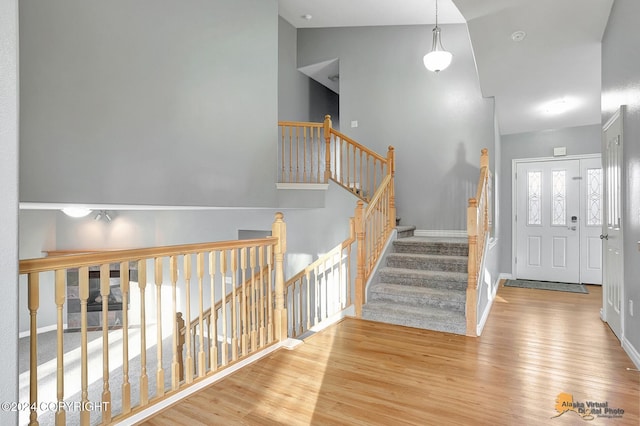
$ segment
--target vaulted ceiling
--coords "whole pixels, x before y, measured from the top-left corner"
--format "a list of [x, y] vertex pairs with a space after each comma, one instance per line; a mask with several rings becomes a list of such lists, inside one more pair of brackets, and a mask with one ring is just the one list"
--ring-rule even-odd
[[[501, 133], [506, 134], [600, 123], [601, 72], [601, 40], [614, 0], [438, 0], [438, 22], [444, 24], [467, 23], [483, 95], [495, 98]], [[433, 25], [435, 21], [435, 0], [283, 0], [279, 0], [279, 14], [296, 28], [397, 25]], [[519, 37], [513, 34], [519, 31], [524, 32], [524, 39], [517, 41]]]

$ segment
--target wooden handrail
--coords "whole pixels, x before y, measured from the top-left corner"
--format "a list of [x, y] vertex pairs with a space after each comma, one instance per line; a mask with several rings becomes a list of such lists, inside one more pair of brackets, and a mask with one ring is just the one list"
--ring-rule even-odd
[[480, 163], [480, 174], [475, 198], [470, 198], [467, 210], [467, 230], [469, 247], [468, 260], [468, 278], [466, 304], [466, 334], [470, 336], [477, 336], [477, 317], [478, 283], [484, 254], [485, 243], [490, 231], [489, 212], [489, 204], [491, 200], [489, 196], [489, 189], [491, 174], [489, 167], [489, 160], [488, 151], [485, 147], [481, 152]]
[[[100, 412], [103, 424], [122, 420], [132, 412], [160, 400], [169, 392], [181, 390], [197, 378], [202, 378], [248, 355], [248, 343], [253, 332], [251, 351], [258, 351], [284, 338], [288, 327], [283, 285], [286, 226], [281, 213], [277, 213], [272, 226], [272, 237], [258, 239], [204, 243], [137, 249], [73, 254], [20, 261], [20, 275], [26, 275], [30, 321], [30, 375], [29, 406], [34, 408], [28, 413], [30, 424], [38, 424], [40, 401], [65, 401], [65, 389], [75, 384], [80, 392], [81, 411], [75, 413], [65, 412], [65, 404], [57, 403], [56, 424], [70, 423], [88, 425], [93, 421], [89, 401], [90, 383], [98, 383], [102, 391], [96, 400], [103, 403]], [[53, 395], [41, 389], [38, 374], [38, 315], [41, 304], [51, 304], [51, 300], [41, 301], [40, 288], [50, 285], [50, 277], [54, 277], [57, 339], [55, 386]], [[66, 366], [63, 310], [71, 305], [67, 296], [74, 299], [79, 308], [76, 318], [68, 317], [70, 328], [78, 328], [80, 333], [80, 376], [65, 374]], [[101, 330], [102, 369], [88, 368], [90, 355], [89, 329]], [[136, 355], [129, 352], [130, 345], [138, 346], [140, 367], [138, 404], [132, 399], [129, 363]], [[247, 253], [251, 253], [250, 266], [253, 271], [259, 271], [260, 279], [252, 279], [251, 290], [245, 282], [234, 287], [230, 296], [225, 289], [227, 277], [235, 283], [237, 275], [245, 275]], [[184, 289], [186, 314], [187, 319], [196, 311], [197, 334], [187, 332], [195, 329], [191, 320], [187, 328], [179, 322], [177, 288]], [[230, 307], [217, 323], [204, 313], [205, 280], [209, 281], [208, 286], [211, 306]], [[121, 380], [122, 409], [119, 413], [112, 410], [112, 382]], [[113, 329], [114, 324], [122, 331], [122, 370], [113, 368], [120, 357], [109, 349], [120, 332]], [[251, 304], [243, 302], [250, 292], [260, 295]], [[112, 268], [119, 273], [119, 285], [112, 284]], [[149, 374], [154, 374], [156, 383], [152, 390], [149, 386]], [[245, 314], [247, 308], [253, 310], [251, 326]], [[148, 364], [147, 354], [155, 353], [156, 361]], [[168, 352], [163, 351], [167, 339], [173, 340]], [[219, 332], [223, 337], [223, 342], [210, 338]], [[99, 278], [96, 289], [92, 288], [94, 275]], [[170, 376], [169, 387], [165, 383], [165, 374]], [[187, 345], [184, 359], [180, 347]], [[145, 298], [147, 292], [155, 295], [154, 299]], [[173, 318], [167, 329], [166, 318]], [[216, 299], [216, 293], [221, 294], [221, 302]], [[147, 347], [147, 340], [156, 347]]]
[[282, 127], [308, 127], [321, 128], [325, 125], [323, 123], [313, 122], [308, 122], [286, 121], [278, 121], [278, 125]]
[[267, 237], [262, 239], [232, 240], [228, 241], [166, 246], [149, 248], [118, 250], [86, 253], [80, 254], [20, 260], [19, 265], [19, 274], [25, 274], [49, 271], [53, 270], [74, 268], [84, 266], [91, 266], [106, 263], [116, 263], [129, 260], [134, 260], [146, 258], [167, 257], [172, 255], [193, 254], [200, 252], [227, 249], [235, 249], [254, 246], [259, 243], [266, 242], [274, 245], [278, 239], [274, 237]]
[[332, 128], [331, 130], [331, 134], [339, 137], [343, 140], [347, 142], [354, 147], [361, 150], [368, 155], [373, 157], [385, 164], [387, 163], [387, 158], [386, 158], [367, 147], [357, 142], [349, 137], [338, 131]]

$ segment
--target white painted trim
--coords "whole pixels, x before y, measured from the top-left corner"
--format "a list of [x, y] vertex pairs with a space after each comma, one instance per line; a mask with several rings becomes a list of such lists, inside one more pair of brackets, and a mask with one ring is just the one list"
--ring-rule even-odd
[[220, 372], [194, 384], [185, 389], [174, 394], [128, 418], [124, 419], [116, 424], [121, 425], [131, 425], [140, 422], [157, 413], [161, 410], [214, 383], [242, 368], [264, 357], [281, 348], [288, 348], [300, 344], [292, 341], [293, 339], [288, 339], [284, 341], [277, 343], [226, 368]]
[[627, 339], [623, 337], [622, 342], [622, 346], [625, 351], [630, 358], [632, 362], [633, 362], [637, 369], [640, 369], [640, 353]]
[[356, 306], [352, 305], [330, 316], [324, 320], [312, 327], [311, 327], [310, 331], [314, 332], [318, 332], [332, 325], [349, 316], [355, 316], [355, 307]]
[[468, 237], [467, 230], [414, 230], [414, 236], [421, 237], [445, 237], [449, 238]]
[[498, 279], [500, 281], [504, 279], [506, 280], [515, 279], [513, 274], [509, 273], [500, 273]]
[[492, 283], [493, 288], [491, 294], [484, 312], [477, 326], [476, 333], [478, 337], [481, 336], [483, 330], [490, 313], [492, 306], [493, 302], [495, 299], [497, 294], [497, 290], [499, 285], [499, 278], [497, 283]]
[[328, 190], [329, 184], [317, 183], [276, 183], [276, 188], [284, 190]]
[[282, 346], [283, 348], [288, 350], [292, 350], [301, 345], [305, 342], [304, 341], [299, 339], [292, 338], [288, 338], [282, 342]]
[[[48, 332], [57, 330], [57, 324], [47, 326], [38, 328], [37, 330], [37, 334], [40, 334]], [[20, 332], [18, 337], [21, 338], [29, 337], [30, 335], [30, 331], [28, 330], [26, 331]], [[63, 324], [63, 330], [67, 330], [67, 324]]]

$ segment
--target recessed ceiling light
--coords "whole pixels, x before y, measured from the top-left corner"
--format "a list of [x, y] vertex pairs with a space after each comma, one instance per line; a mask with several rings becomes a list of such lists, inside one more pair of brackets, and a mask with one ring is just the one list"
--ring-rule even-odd
[[312, 19], [312, 15], [308, 14], [303, 14], [305, 15], [301, 15], [301, 18], [306, 20], [310, 20]]
[[524, 31], [520, 30], [518, 31], [516, 31], [511, 34], [511, 37], [514, 42], [519, 42], [523, 41], [526, 37], [526, 33]]

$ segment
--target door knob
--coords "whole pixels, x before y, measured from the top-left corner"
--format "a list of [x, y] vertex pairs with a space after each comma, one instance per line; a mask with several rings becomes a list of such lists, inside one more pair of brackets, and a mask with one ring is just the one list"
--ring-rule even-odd
[[603, 235], [602, 233], [600, 236], [601, 241], [603, 239], [609, 240], [608, 239], [608, 234]]
[[571, 230], [575, 231], [576, 230], [576, 226], [571, 226], [566, 229]]

